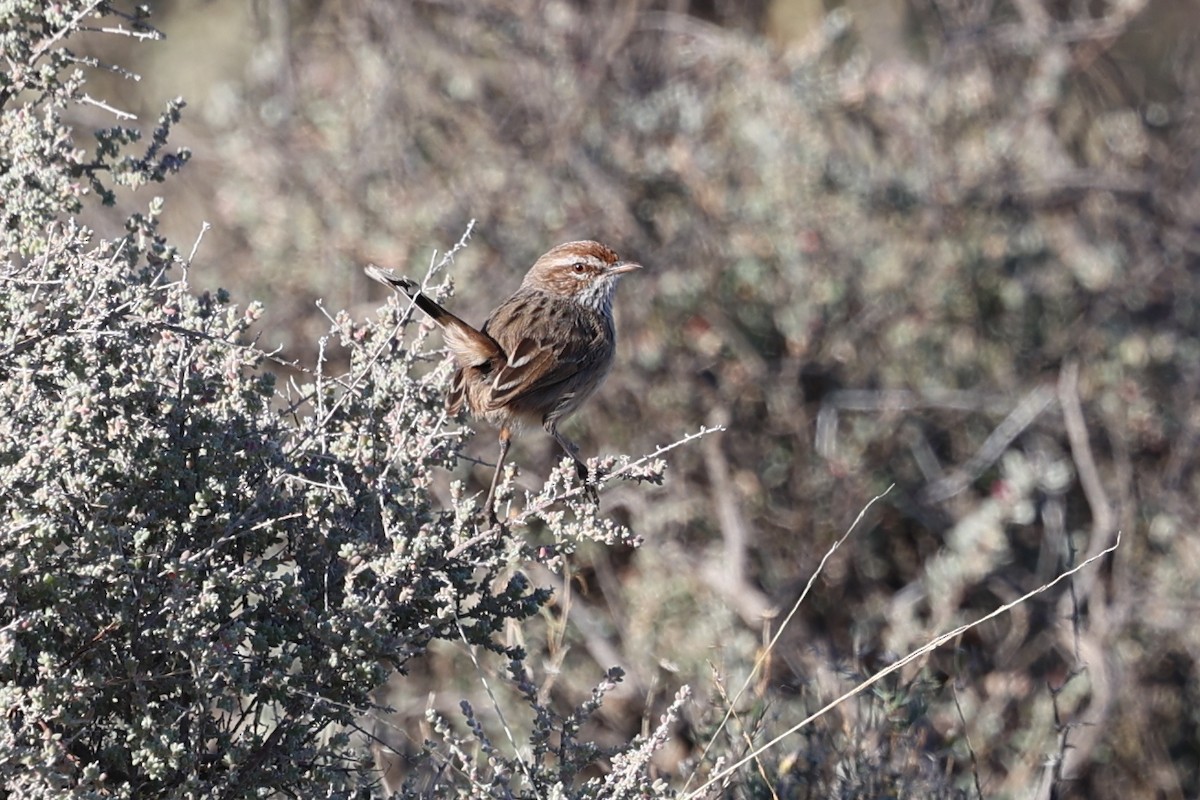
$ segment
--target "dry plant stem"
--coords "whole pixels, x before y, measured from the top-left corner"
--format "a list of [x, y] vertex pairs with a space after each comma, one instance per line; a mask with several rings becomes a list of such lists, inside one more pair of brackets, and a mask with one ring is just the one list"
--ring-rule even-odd
[[[1086, 667], [1091, 694], [1086, 709], [1088, 725], [1082, 726], [1057, 720], [1061, 738], [1059, 753], [1036, 797], [1050, 797], [1059, 782], [1077, 773], [1080, 766], [1089, 761], [1102, 736], [1116, 694], [1104, 644], [1109, 630], [1108, 605], [1104, 598], [1098, 597], [1104, 586], [1091, 575], [1072, 581], [1070, 593], [1061, 599], [1058, 615], [1072, 624], [1059, 635], [1062, 648], [1073, 653], [1076, 662], [1073, 677]], [[1068, 362], [1061, 371], [1058, 388], [1059, 401], [1075, 467], [1092, 515], [1092, 525], [1085, 552], [1091, 557], [1109, 541], [1115, 528], [1115, 516], [1097, 470], [1078, 393], [1079, 368], [1077, 362]], [[1078, 609], [1086, 606], [1089, 610], [1086, 629]], [[1056, 719], [1060, 714], [1057, 690], [1053, 695]]]
[[831, 393], [823, 402], [817, 416], [815, 442], [818, 453], [825, 458], [834, 458], [836, 451], [836, 443], [840, 414], [847, 411], [884, 413], [928, 409], [941, 409], [1001, 414], [1010, 410], [1010, 403], [1004, 396], [974, 391], [948, 390], [929, 390], [918, 392], [903, 390], [839, 390]]
[[572, 604], [571, 579], [559, 576], [541, 564], [531, 564], [530, 575], [537, 583], [549, 585], [560, 602], [562, 627], [555, 650], [556, 656], [560, 661], [565, 650], [563, 643], [567, 621], [583, 640], [583, 647], [596, 664], [620, 667], [625, 673], [625, 679], [611, 695], [618, 697], [624, 696], [631, 697], [644, 695], [648, 690], [648, 682], [637, 663], [630, 663], [610, 641], [611, 623], [601, 614], [589, 608], [587, 604]]
[[782, 634], [796, 614], [830, 558], [859, 525], [873, 506], [895, 488], [893, 484], [871, 499], [861, 510], [844, 534], [831, 545], [808, 580], [800, 596], [760, 654], [742, 686], [728, 704], [727, 711], [706, 745], [697, 763], [703, 763], [709, 752], [735, 711], [737, 703], [750, 685], [761, 666], [769, 657]]
[[[625, 465], [604, 476], [595, 488], [598, 490], [603, 483], [609, 482], [674, 449], [711, 433], [725, 431], [724, 427], [702, 427], [698, 432], [689, 434], [670, 444], [658, 447], [655, 451]], [[554, 503], [586, 493], [589, 487], [577, 487], [524, 510], [518, 515], [505, 523], [520, 525], [531, 516], [538, 514]], [[455, 547], [447, 554], [447, 558], [455, 558], [473, 546], [500, 532], [503, 526], [497, 524], [490, 524], [488, 527]]]
[[535, 786], [536, 782], [532, 771], [520, 753], [520, 749], [511, 728], [506, 719], [502, 708], [493, 691], [475, 652], [476, 648], [470, 644], [460, 622], [456, 622], [460, 637], [475, 668], [481, 683], [492, 704], [502, 729], [510, 743], [515, 757], [531, 786]]
[[992, 464], [1001, 457], [1011, 443], [1039, 417], [1053, 402], [1056, 393], [1049, 385], [1039, 385], [1025, 396], [1015, 409], [996, 427], [972, 457], [964, 464], [942, 479], [928, 486], [922, 493], [924, 502], [941, 502], [961, 492], [975, 480]]
[[82, 19], [96, 10], [102, 0], [96, 0], [80, 11], [68, 22], [50, 36], [42, 41], [34, 48], [30, 64], [35, 63], [51, 47], [69, 33], [73, 31]]
[[[709, 663], [710, 669], [713, 674], [713, 681], [721, 698], [732, 712], [734, 719], [738, 722], [741, 729], [742, 738], [745, 742], [747, 749], [753, 750], [753, 739], [734, 709], [734, 701], [730, 700], [715, 665]], [[755, 765], [761, 779], [768, 789], [773, 800], [779, 800], [778, 795], [760, 759], [755, 758]]]
[[[391, 335], [382, 340], [360, 372], [351, 376], [347, 383], [338, 378], [333, 378], [343, 389], [343, 393], [327, 412], [321, 422], [304, 435], [293, 440], [284, 450], [290, 455], [308, 446], [318, 431], [323, 431], [327, 426], [328, 421], [346, 399], [369, 372], [395, 337], [412, 316], [411, 306], [398, 322]], [[465, 247], [476, 223], [472, 219], [457, 243], [438, 261], [432, 262], [427, 274], [432, 275], [449, 263]], [[209, 553], [226, 542], [249, 535], [258, 529], [257, 525], [234, 534], [242, 522], [239, 517], [230, 521], [226, 526], [226, 530], [231, 532], [213, 546], [206, 549]], [[246, 346], [198, 332], [181, 328], [177, 331], [180, 335], [195, 336], [246, 350]], [[284, 480], [294, 480], [297, 476], [281, 475], [260, 488], [260, 495], [270, 492], [275, 485]], [[302, 404], [312, 399], [313, 393], [297, 398], [293, 405], [293, 411]], [[293, 366], [307, 374], [315, 375], [318, 382], [323, 378], [315, 373], [290, 362], [279, 362]], [[181, 362], [178, 383], [181, 392], [185, 383], [182, 370], [185, 365]], [[172, 329], [176, 326], [160, 325], [163, 329]], [[345, 487], [338, 487], [338, 491], [345, 492]], [[277, 361], [272, 355], [268, 354], [268, 358]], [[118, 256], [114, 253], [113, 260]]]
[[212, 225], [206, 221], [202, 221], [200, 230], [194, 242], [188, 257], [186, 261], [182, 264], [183, 284], [185, 288], [188, 286], [187, 279], [188, 271], [194, 261], [202, 241], [207, 232], [212, 229]]
[[[392, 341], [412, 316], [411, 304], [390, 336], [381, 338], [378, 345], [359, 373], [351, 377], [350, 381], [345, 384], [345, 392], [313, 427], [313, 431], [324, 429], [328, 422], [367, 374], [389, 346]], [[434, 274], [452, 260], [466, 245], [473, 231], [476, 220], [472, 219], [456, 244], [435, 264], [431, 266], [426, 276]], [[286, 451], [290, 454], [299, 450], [308, 444], [313, 434], [311, 433], [299, 439]]]
[[1100, 18], [1062, 23], [1056, 21], [1038, 0], [1019, 0], [1014, 3], [1021, 18], [1021, 24], [1001, 28], [997, 38], [1010, 41], [1015, 45], [1027, 47], [1030, 35], [1040, 39], [1049, 38], [1061, 47], [1066, 44], [1087, 41], [1105, 49], [1109, 48], [1136, 15], [1142, 12], [1147, 4], [1146, 0], [1134, 0], [1110, 5], [1114, 12]]
[[[1115, 516], [1100, 478], [1090, 446], [1088, 433], [1078, 394], [1078, 363], [1071, 362], [1063, 367], [1058, 387], [1059, 403], [1062, 409], [1065, 427], [1079, 478], [1093, 518], [1091, 535], [1086, 553], [1091, 555], [1098, 551], [1110, 537], [1115, 527]], [[1090, 586], [1094, 581], [1088, 580], [1084, 593], [1085, 601], [1090, 595]]]
[[[746, 550], [750, 547], [751, 532], [736, 498], [727, 458], [721, 448], [720, 439], [710, 438], [704, 443], [702, 450], [724, 545], [721, 558], [717, 561], [709, 560], [703, 571], [705, 580], [731, 605], [748, 625], [759, 626], [771, 613], [771, 605], [768, 598], [745, 579]], [[728, 409], [719, 406], [711, 416], [712, 423], [725, 425], [729, 419]]]
[[100, 100], [93, 98], [86, 94], [80, 98], [83, 103], [95, 106], [112, 114], [119, 119], [125, 121], [138, 119], [135, 114], [118, 109]]
[[727, 778], [752, 760], [845, 702], [861, 693], [876, 683], [936, 649], [956, 639], [964, 633], [1005, 613], [1079, 572], [1101, 558], [1113, 552], [1119, 547], [1121, 535], [1118, 531], [1115, 542], [1109, 547], [1075, 567], [1060, 574], [1049, 582], [996, 609], [973, 622], [964, 624], [940, 635], [859, 684], [759, 748], [733, 764], [710, 776], [708, 780], [697, 789], [689, 794], [684, 795], [684, 799], [699, 798], [706, 789]]
[[982, 800], [984, 796], [981, 788], [979, 764], [976, 751], [971, 741], [962, 707], [958, 693], [958, 688], [955, 683], [952, 687], [952, 694], [956, 710], [963, 729], [963, 737], [966, 743], [972, 766], [972, 774], [977, 797]]
[[1055, 789], [1063, 783], [1066, 760], [1065, 756], [1072, 746], [1069, 742], [1072, 724], [1064, 722], [1064, 715], [1059, 700], [1063, 689], [1080, 673], [1074, 670], [1060, 687], [1049, 687], [1054, 723], [1059, 742], [1058, 755], [1049, 757], [1044, 765], [1039, 783], [1031, 796], [1039, 800], [1050, 800], [1056, 796]]
[[[574, 609], [570, 561], [564, 565], [564, 575], [558, 586], [554, 587], [554, 593], [560, 613], [557, 619], [547, 618], [547, 659], [545, 663], [545, 676], [538, 690], [537, 701], [543, 705], [549, 702], [550, 694], [562, 672], [563, 663], [570, 648], [565, 644], [569, 623], [574, 621], [579, 628], [577, 617], [571, 616]], [[551, 577], [548, 582], [552, 583], [560, 578], [540, 564], [533, 564], [538, 569], [530, 571]], [[611, 658], [596, 658], [596, 653], [589, 649], [597, 663], [620, 666], [619, 661]], [[615, 657], [616, 653], [614, 648], [609, 655]], [[586, 631], [585, 642], [590, 644]], [[593, 624], [593, 629], [599, 627]]]

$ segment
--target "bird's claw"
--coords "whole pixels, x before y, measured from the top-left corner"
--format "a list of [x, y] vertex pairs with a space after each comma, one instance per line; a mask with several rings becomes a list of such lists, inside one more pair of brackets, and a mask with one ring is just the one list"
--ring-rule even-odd
[[601, 477], [598, 470], [594, 471], [588, 469], [588, 467], [581, 462], [577, 462], [577, 473], [580, 480], [584, 487], [587, 497], [594, 505], [599, 506], [599, 501], [598, 484]]

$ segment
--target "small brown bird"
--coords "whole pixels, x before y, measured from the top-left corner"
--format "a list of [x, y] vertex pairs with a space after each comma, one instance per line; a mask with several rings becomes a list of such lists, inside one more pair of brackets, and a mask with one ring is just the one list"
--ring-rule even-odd
[[[588, 469], [578, 454], [578, 448], [557, 430], [558, 423], [576, 411], [603, 382], [611, 366], [615, 350], [615, 331], [612, 313], [613, 296], [620, 275], [642, 268], [639, 264], [621, 261], [611, 249], [594, 241], [577, 241], [560, 244], [539, 258], [526, 275], [519, 289], [492, 312], [481, 329], [476, 329], [423, 294], [415, 282], [370, 264], [365, 270], [370, 277], [403, 292], [443, 330], [445, 341], [457, 364], [447, 401], [448, 411], [456, 414], [465, 406], [472, 415], [498, 426], [500, 453], [485, 504], [490, 520], [495, 520], [493, 499], [513, 433], [526, 423], [539, 422], [574, 461], [580, 480], [589, 483]], [[589, 485], [589, 493], [596, 499], [595, 488]]]

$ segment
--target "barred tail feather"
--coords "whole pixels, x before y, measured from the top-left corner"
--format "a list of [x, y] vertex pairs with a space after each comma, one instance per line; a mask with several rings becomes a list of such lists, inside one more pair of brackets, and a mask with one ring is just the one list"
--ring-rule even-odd
[[419, 309], [429, 316], [443, 330], [446, 343], [460, 367], [477, 367], [506, 359], [502, 349], [490, 336], [479, 331], [422, 293], [418, 284], [406, 277], [398, 276], [375, 265], [368, 265], [364, 270], [369, 277], [407, 295]]

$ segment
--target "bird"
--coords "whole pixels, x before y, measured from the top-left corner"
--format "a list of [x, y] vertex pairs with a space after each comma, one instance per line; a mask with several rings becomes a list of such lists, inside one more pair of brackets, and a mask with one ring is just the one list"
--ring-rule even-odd
[[371, 278], [404, 294], [443, 331], [444, 340], [457, 365], [445, 403], [452, 415], [462, 410], [499, 428], [499, 454], [484, 507], [490, 521], [495, 524], [494, 494], [514, 435], [526, 424], [540, 424], [574, 462], [577, 474], [594, 502], [599, 502], [587, 465], [579, 456], [579, 448], [559, 431], [558, 424], [577, 411], [605, 380], [615, 358], [616, 336], [613, 314], [614, 294], [621, 276], [643, 268], [639, 263], [621, 260], [612, 249], [593, 240], [560, 243], [538, 258], [526, 274], [519, 288], [490, 314], [482, 327], [477, 329], [426, 296], [416, 282], [372, 264], [364, 269]]

